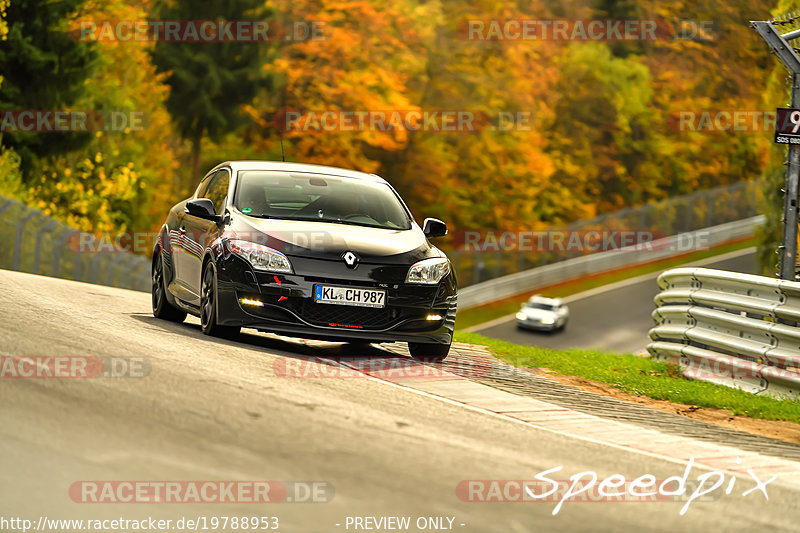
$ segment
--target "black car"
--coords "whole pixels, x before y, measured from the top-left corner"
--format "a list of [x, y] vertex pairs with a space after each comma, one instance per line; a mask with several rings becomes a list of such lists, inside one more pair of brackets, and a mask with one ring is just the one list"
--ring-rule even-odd
[[363, 343], [391, 341], [407, 342], [413, 357], [442, 360], [447, 354], [453, 337], [457, 298], [456, 275], [446, 255], [428, 241], [448, 233], [445, 223], [428, 217], [421, 229], [396, 191], [385, 180], [375, 175], [318, 165], [274, 162], [241, 161], [221, 163], [204, 177], [193, 196], [172, 207], [155, 245], [152, 267], [152, 308], [155, 317], [180, 322], [190, 313], [200, 317], [204, 334], [229, 337], [246, 327], [292, 336]]

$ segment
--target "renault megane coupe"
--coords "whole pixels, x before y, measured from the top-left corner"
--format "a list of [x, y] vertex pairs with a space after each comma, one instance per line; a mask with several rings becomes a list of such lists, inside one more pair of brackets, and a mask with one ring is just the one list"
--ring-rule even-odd
[[428, 241], [447, 233], [446, 225], [438, 219], [426, 218], [421, 229], [392, 185], [376, 175], [330, 167], [295, 163], [241, 161], [221, 163], [205, 175], [193, 196], [172, 207], [155, 245], [152, 266], [152, 304], [155, 317], [180, 322], [188, 313], [199, 316], [204, 334], [227, 337], [237, 334], [244, 327], [298, 337], [366, 343], [390, 341], [407, 342], [412, 357], [440, 360], [446, 356], [451, 344], [456, 313], [457, 280], [447, 256]]

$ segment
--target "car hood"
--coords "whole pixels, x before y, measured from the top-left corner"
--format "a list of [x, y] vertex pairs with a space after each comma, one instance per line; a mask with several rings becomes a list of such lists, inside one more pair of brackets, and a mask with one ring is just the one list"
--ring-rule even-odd
[[322, 222], [312, 222], [242, 217], [231, 228], [228, 234], [229, 238], [237, 238], [265, 245], [282, 252], [288, 256], [298, 256], [323, 259], [340, 260], [343, 254], [349, 251], [358, 255], [362, 263], [408, 263], [429, 257], [444, 255], [429, 244], [422, 231], [416, 223], [408, 230], [397, 230]]

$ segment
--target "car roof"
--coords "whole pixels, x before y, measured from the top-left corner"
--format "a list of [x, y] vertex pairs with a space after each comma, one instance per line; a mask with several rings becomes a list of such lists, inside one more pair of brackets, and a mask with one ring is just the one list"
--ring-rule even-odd
[[387, 182], [384, 179], [376, 175], [337, 167], [303, 163], [282, 162], [272, 161], [243, 160], [241, 161], [226, 161], [215, 166], [213, 170], [223, 167], [230, 167], [233, 172], [245, 170], [255, 170], [297, 172], [322, 174], [359, 179], [376, 182]]
[[553, 305], [558, 306], [562, 305], [562, 300], [559, 298], [551, 298], [545, 297], [538, 295], [534, 295], [529, 298], [528, 302], [533, 303], [541, 303]]

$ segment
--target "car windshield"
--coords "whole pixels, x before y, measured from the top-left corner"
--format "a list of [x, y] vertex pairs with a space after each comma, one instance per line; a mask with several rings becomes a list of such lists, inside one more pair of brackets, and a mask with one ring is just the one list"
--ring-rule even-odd
[[524, 307], [530, 309], [536, 309], [552, 311], [557, 311], [559, 306], [545, 303], [537, 302], [529, 302], [525, 304], [524, 303]]
[[251, 216], [267, 218], [329, 222], [392, 229], [406, 230], [411, 228], [411, 220], [395, 193], [384, 183], [330, 175], [268, 171], [239, 171], [235, 205], [241, 212]]

